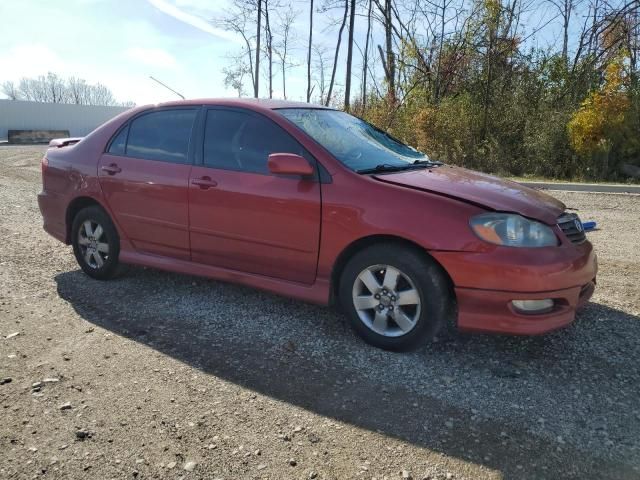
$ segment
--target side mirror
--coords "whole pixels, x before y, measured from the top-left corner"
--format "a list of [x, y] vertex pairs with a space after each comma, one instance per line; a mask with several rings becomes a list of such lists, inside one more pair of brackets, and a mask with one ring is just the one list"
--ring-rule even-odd
[[268, 156], [268, 167], [270, 172], [276, 174], [295, 175], [308, 176], [313, 174], [314, 170], [310, 163], [304, 158], [296, 154], [282, 153], [275, 153]]

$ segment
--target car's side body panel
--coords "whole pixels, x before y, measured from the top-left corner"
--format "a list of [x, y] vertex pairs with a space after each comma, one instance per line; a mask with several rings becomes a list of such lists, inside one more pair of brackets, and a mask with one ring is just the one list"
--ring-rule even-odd
[[211, 188], [191, 184], [189, 190], [189, 217], [192, 258], [194, 262], [298, 282], [309, 285], [315, 283], [321, 220], [320, 184], [314, 179], [304, 179], [225, 170], [197, 166], [192, 169], [191, 180], [209, 178], [217, 184]]
[[123, 263], [145, 266], [184, 274], [201, 276], [219, 280], [242, 284], [281, 295], [317, 304], [326, 305], [329, 297], [330, 284], [318, 278], [313, 285], [306, 285], [299, 282], [292, 282], [281, 279], [255, 274], [199, 263], [185, 261], [154, 255], [140, 253], [130, 249], [121, 252], [120, 257]]

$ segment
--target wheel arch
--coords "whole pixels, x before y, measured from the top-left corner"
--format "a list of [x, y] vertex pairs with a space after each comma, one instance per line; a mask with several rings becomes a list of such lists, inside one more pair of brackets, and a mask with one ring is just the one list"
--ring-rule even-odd
[[79, 196], [72, 200], [67, 207], [65, 215], [65, 233], [66, 231], [65, 244], [71, 244], [71, 231], [74, 219], [78, 212], [87, 207], [93, 206], [97, 206], [103, 209], [108, 215], [108, 212], [100, 202], [94, 198], [89, 196]]
[[337, 303], [339, 285], [342, 272], [349, 261], [357, 252], [374, 245], [383, 243], [388, 244], [394, 244], [417, 251], [420, 255], [437, 265], [440, 269], [447, 281], [452, 297], [455, 301], [455, 293], [454, 284], [450, 276], [446, 270], [425, 248], [414, 242], [405, 238], [392, 235], [370, 235], [356, 240], [349, 244], [337, 257], [332, 269], [331, 278], [330, 303], [333, 304]]

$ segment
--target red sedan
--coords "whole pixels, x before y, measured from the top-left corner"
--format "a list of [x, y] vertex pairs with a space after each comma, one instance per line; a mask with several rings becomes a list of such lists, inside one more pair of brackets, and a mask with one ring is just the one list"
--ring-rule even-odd
[[104, 124], [85, 138], [53, 141], [42, 162], [43, 189], [38, 198], [46, 232], [72, 246], [80, 267], [92, 278], [109, 279], [117, 273], [119, 264], [135, 264], [241, 283], [307, 301], [341, 304], [356, 332], [373, 345], [388, 349], [405, 349], [435, 334], [452, 318], [462, 330], [516, 334], [540, 334], [569, 324], [594, 291], [597, 267], [595, 255], [578, 218], [554, 198], [507, 180], [436, 162], [371, 125], [343, 112], [302, 103], [256, 100], [192, 100], [135, 108]]

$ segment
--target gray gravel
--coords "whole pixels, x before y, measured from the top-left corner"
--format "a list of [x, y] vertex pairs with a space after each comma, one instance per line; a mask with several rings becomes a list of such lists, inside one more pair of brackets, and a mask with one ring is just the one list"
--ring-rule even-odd
[[229, 284], [141, 268], [129, 268], [121, 278], [105, 283], [91, 280], [78, 270], [70, 249], [44, 234], [34, 195], [40, 190], [38, 161], [43, 149], [0, 147], [0, 380], [0, 478], [124, 478], [335, 478], [551, 478], [640, 478], [640, 317], [639, 196], [553, 192], [568, 205], [577, 209], [584, 220], [596, 219], [601, 230], [588, 234], [598, 252], [600, 268], [597, 293], [572, 327], [546, 336], [526, 338], [457, 334], [408, 354], [396, 354], [371, 348], [355, 337], [337, 312]]

